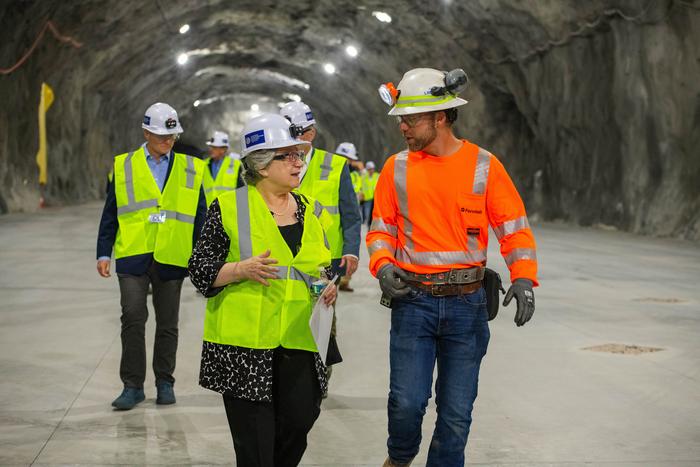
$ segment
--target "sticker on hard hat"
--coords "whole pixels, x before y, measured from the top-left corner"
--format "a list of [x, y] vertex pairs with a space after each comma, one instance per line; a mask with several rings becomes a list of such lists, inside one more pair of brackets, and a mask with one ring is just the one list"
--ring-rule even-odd
[[177, 125], [177, 121], [173, 118], [168, 118], [165, 122], [165, 127], [168, 129], [172, 129], [176, 127]]
[[146, 125], [150, 125], [151, 117], [147, 115], [145, 115], [143, 121], [144, 124]]
[[228, 143], [228, 138], [223, 138], [222, 141], [222, 143], [228, 145], [229, 141]]
[[306, 112], [305, 114], [307, 121], [310, 121], [314, 119], [312, 112]]
[[245, 142], [246, 148], [256, 145], [260, 144], [265, 143], [265, 137], [264, 130], [261, 129], [247, 134], [245, 136]]

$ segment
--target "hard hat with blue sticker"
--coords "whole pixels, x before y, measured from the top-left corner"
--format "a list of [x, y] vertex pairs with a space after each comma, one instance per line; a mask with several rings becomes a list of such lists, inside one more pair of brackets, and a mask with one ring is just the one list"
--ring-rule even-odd
[[265, 133], [263, 129], [246, 134], [245, 137], [245, 143], [247, 149], [253, 146], [265, 143]]

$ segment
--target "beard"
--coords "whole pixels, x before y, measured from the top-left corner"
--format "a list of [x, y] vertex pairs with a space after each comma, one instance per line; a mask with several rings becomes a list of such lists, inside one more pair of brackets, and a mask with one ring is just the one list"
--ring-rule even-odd
[[419, 135], [414, 135], [412, 140], [407, 142], [409, 150], [412, 152], [420, 151], [433, 142], [437, 136], [437, 129], [430, 125], [423, 134]]

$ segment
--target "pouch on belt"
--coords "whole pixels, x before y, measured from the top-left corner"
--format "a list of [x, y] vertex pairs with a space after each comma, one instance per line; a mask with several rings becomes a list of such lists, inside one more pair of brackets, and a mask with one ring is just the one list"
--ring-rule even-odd
[[483, 283], [486, 295], [488, 315], [488, 320], [491, 321], [496, 317], [499, 310], [500, 297], [500, 293], [506, 294], [505, 293], [500, 275], [495, 271], [485, 267]]

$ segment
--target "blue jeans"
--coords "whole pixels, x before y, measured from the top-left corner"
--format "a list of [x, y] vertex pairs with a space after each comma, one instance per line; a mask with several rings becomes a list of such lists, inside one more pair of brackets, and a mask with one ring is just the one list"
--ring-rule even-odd
[[436, 386], [437, 420], [428, 454], [427, 467], [464, 466], [465, 450], [471, 422], [471, 413], [477, 392], [480, 363], [486, 352], [490, 336], [484, 288], [470, 294], [459, 296], [436, 297], [414, 290], [405, 298], [393, 300], [391, 319], [390, 346], [390, 390], [388, 404], [388, 453], [392, 460], [401, 463], [409, 462], [418, 453], [421, 440], [421, 425], [431, 393], [433, 372], [436, 360], [438, 367]]

